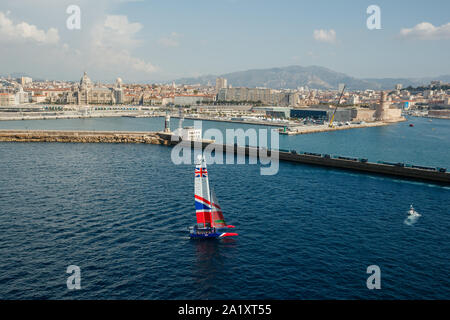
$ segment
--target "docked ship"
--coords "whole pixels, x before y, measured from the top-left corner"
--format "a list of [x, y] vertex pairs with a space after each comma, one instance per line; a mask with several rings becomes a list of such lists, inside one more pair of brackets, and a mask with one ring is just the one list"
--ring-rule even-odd
[[190, 237], [194, 239], [208, 239], [228, 237], [239, 235], [236, 233], [227, 232], [227, 229], [234, 228], [234, 226], [226, 224], [222, 211], [215, 194], [213, 190], [210, 191], [207, 167], [205, 158], [203, 156], [199, 156], [196, 164], [195, 173], [195, 204], [197, 224], [194, 226], [189, 228], [190, 232]]

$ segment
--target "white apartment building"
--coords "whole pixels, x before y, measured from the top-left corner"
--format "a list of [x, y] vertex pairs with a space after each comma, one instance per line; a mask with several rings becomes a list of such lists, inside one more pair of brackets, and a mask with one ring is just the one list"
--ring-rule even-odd
[[12, 106], [16, 104], [16, 98], [14, 94], [6, 93], [0, 93], [0, 106]]
[[216, 92], [219, 92], [220, 90], [221, 89], [226, 88], [228, 87], [227, 83], [227, 79], [223, 78], [217, 78], [216, 81]]

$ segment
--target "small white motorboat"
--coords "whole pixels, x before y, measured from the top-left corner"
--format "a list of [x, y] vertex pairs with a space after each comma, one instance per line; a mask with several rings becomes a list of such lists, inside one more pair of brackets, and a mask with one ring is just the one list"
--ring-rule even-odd
[[419, 217], [420, 215], [413, 207], [413, 205], [411, 205], [409, 211], [408, 210], [408, 215], [411, 217]]

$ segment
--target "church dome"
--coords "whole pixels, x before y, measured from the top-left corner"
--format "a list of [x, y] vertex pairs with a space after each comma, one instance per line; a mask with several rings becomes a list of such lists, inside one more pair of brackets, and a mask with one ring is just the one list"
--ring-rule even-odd
[[119, 76], [116, 80], [116, 88], [120, 89], [121, 87], [122, 89], [122, 80]]
[[90, 78], [87, 76], [87, 72], [84, 72], [84, 74], [80, 81], [80, 87], [83, 88], [88, 88], [92, 86], [92, 82]]

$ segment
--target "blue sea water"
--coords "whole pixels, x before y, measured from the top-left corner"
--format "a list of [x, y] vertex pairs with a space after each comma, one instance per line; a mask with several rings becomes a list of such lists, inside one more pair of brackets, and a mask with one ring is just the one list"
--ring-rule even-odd
[[[450, 121], [441, 119], [411, 118], [406, 122], [401, 122], [387, 126], [348, 130], [292, 136], [280, 135], [279, 139], [280, 148], [301, 151], [323, 153], [352, 157], [367, 158], [371, 161], [386, 161], [410, 163], [418, 165], [450, 168]], [[164, 127], [164, 118], [159, 117], [155, 118], [100, 118], [78, 119], [38, 120], [10, 121], [0, 121], [0, 129], [43, 129], [66, 130], [90, 130], [153, 131], [161, 131]], [[268, 130], [268, 145], [270, 145], [270, 131], [273, 127], [210, 121], [201, 121], [204, 134], [207, 129], [220, 129], [225, 134], [225, 130], [241, 128], [245, 130], [256, 128]], [[171, 126], [173, 130], [177, 128], [179, 120], [175, 118], [171, 118]], [[186, 126], [193, 126], [195, 121], [187, 119], [182, 123]], [[411, 122], [415, 127], [408, 127]]]
[[[0, 299], [311, 299], [450, 299], [449, 261], [450, 187], [283, 162], [276, 176], [261, 176], [259, 165], [210, 165], [208, 171], [228, 223], [236, 225], [238, 238], [213, 241], [188, 240], [187, 227], [194, 224], [193, 181], [193, 166], [171, 164], [171, 148], [162, 146], [122, 144], [0, 143]], [[416, 124], [412, 131], [405, 123], [387, 127], [282, 138], [299, 150], [369, 157], [375, 160], [400, 161], [449, 167], [449, 122], [412, 119]], [[53, 122], [27, 122], [27, 127], [77, 129], [155, 130], [158, 119], [123, 119], [58, 120]], [[68, 290], [66, 269], [70, 264], [81, 267], [81, 290]], [[381, 290], [368, 290], [366, 268], [377, 264], [381, 270]], [[415, 221], [408, 221], [406, 212], [411, 202], [422, 216]], [[24, 125], [23, 122], [1, 122], [0, 127]], [[204, 122], [204, 126], [227, 125]]]

